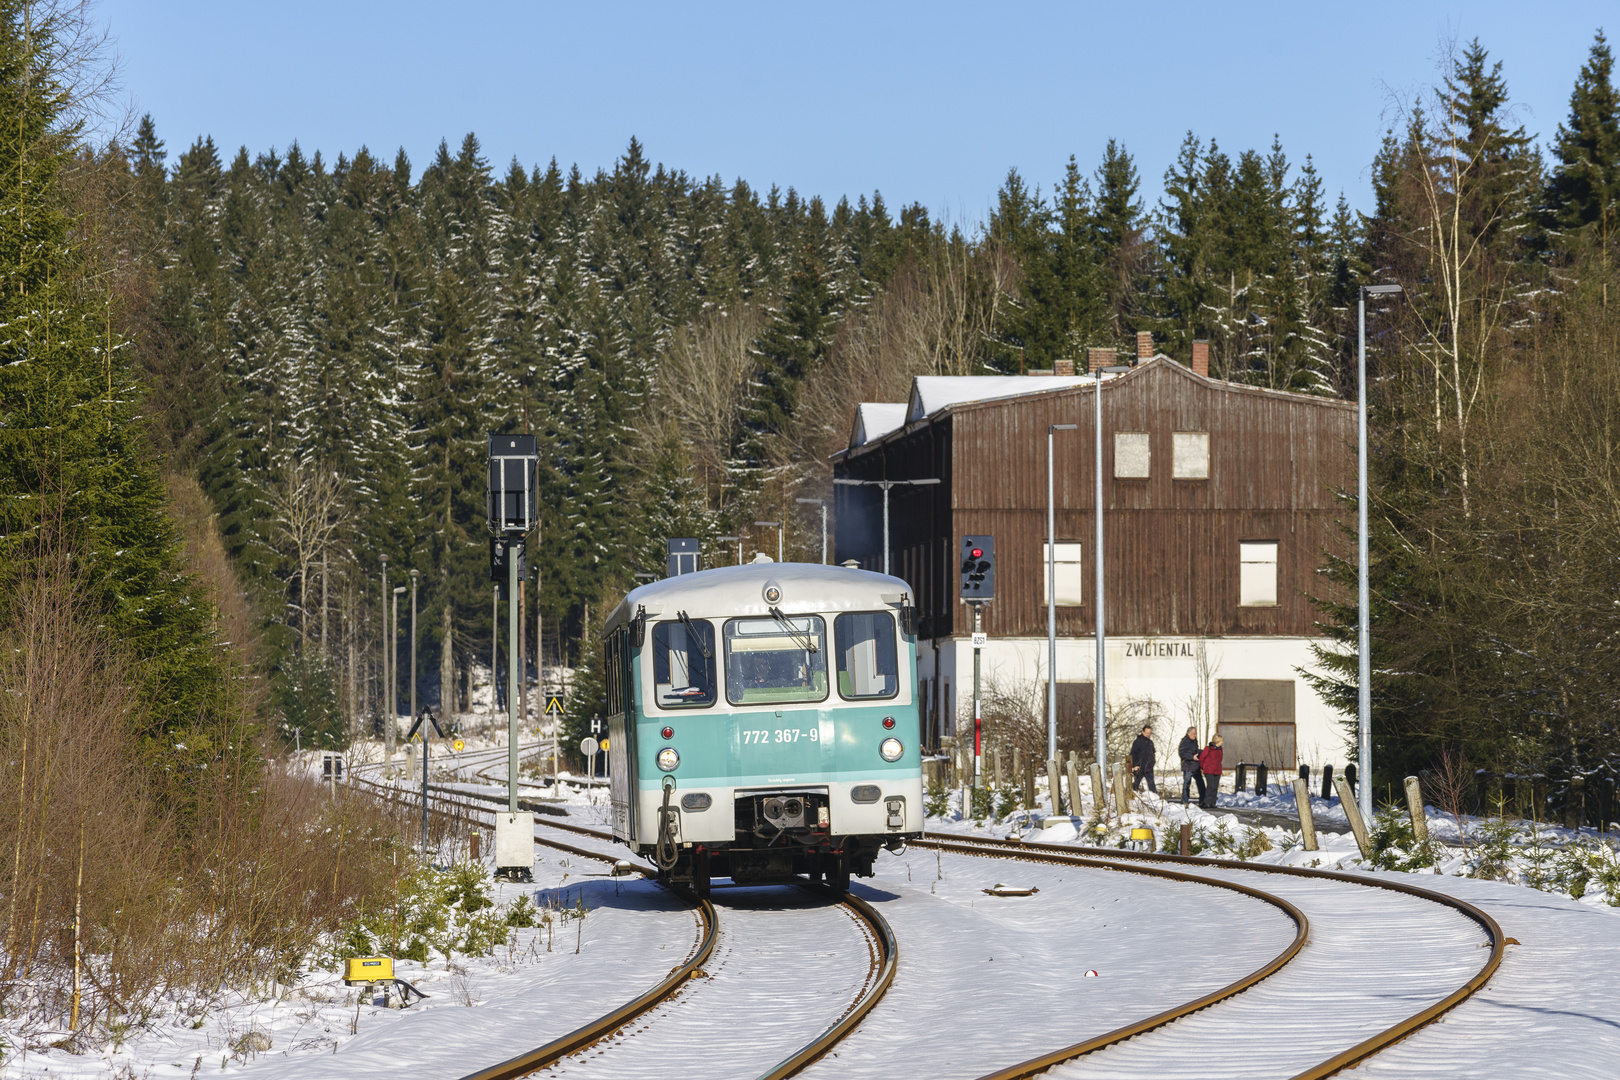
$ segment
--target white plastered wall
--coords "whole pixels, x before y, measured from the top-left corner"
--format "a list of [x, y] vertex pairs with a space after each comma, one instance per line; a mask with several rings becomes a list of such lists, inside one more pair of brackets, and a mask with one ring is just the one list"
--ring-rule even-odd
[[[1107, 639], [1106, 692], [1113, 706], [1129, 700], [1155, 702], [1158, 772], [1176, 773], [1176, 747], [1196, 713], [1201, 741], [1207, 741], [1217, 719], [1219, 679], [1293, 680], [1297, 748], [1298, 762], [1311, 765], [1314, 778], [1322, 765], [1332, 763], [1338, 773], [1349, 760], [1342, 715], [1322, 700], [1301, 672], [1319, 672], [1312, 645], [1331, 646], [1326, 639], [1291, 637], [1166, 637], [1112, 637]], [[1047, 641], [1043, 638], [991, 639], [981, 655], [982, 680], [1006, 686], [1022, 684], [1033, 698], [1043, 700], [1047, 671]], [[956, 719], [962, 731], [969, 730], [972, 713], [973, 648], [967, 639], [941, 639], [936, 670], [932, 640], [918, 643], [919, 678], [949, 680]], [[1094, 638], [1061, 638], [1057, 639], [1058, 682], [1094, 682], [1095, 644]]]

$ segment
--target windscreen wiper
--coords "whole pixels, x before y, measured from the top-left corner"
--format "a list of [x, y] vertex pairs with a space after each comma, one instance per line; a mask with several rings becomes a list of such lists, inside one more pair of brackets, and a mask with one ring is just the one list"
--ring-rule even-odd
[[693, 621], [683, 609], [677, 612], [678, 619], [686, 626], [690, 638], [695, 642], [699, 652], [705, 660], [712, 659], [712, 655], [706, 646]]
[[807, 630], [801, 632], [778, 608], [773, 606], [768, 609], [770, 613], [805, 650], [809, 653], [814, 653], [818, 651], [815, 641]]

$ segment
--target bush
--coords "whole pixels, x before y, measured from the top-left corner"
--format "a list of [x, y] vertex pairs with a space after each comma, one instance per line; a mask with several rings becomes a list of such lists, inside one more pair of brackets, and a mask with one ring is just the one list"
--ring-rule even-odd
[[928, 784], [924, 807], [926, 816], [941, 818], [947, 814], [949, 807], [949, 796], [943, 781], [936, 779]]
[[513, 926], [534, 925], [533, 905], [507, 913], [497, 912], [482, 868], [470, 863], [442, 870], [413, 861], [406, 873], [390, 891], [375, 898], [333, 941], [320, 958], [323, 967], [336, 968], [344, 956], [385, 954], [426, 963], [434, 950], [450, 962], [455, 955], [487, 956], [496, 946], [507, 943]]

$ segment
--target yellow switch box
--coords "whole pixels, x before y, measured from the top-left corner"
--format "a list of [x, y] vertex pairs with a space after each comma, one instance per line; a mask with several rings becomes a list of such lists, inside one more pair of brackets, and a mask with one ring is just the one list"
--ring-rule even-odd
[[390, 980], [394, 980], [393, 961], [388, 957], [357, 957], [345, 959], [344, 982], [348, 985]]

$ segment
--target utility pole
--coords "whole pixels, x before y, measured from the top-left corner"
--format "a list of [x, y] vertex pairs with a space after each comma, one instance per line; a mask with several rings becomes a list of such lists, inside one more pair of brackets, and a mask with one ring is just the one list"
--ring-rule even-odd
[[393, 589], [392, 620], [390, 638], [389, 707], [385, 730], [386, 734], [387, 761], [390, 766], [395, 747], [397, 718], [398, 629], [399, 617], [399, 597], [407, 591], [406, 586], [397, 586]]
[[411, 715], [414, 721], [418, 714], [417, 689], [418, 676], [417, 663], [417, 636], [418, 586], [420, 571], [413, 568], [410, 572], [411, 581], [410, 644], [410, 662], [411, 680], [410, 693]]
[[777, 563], [782, 562], [783, 556], [783, 530], [781, 521], [756, 521], [752, 523], [757, 527], [773, 527], [777, 529], [778, 533], [778, 550]]
[[[388, 638], [386, 628], [388, 613], [389, 592], [387, 575], [389, 556], [385, 554], [380, 555], [382, 587], [382, 610], [380, 614], [380, 622], [384, 624], [383, 631], [380, 635], [382, 675], [382, 710], [386, 713], [390, 707], [392, 698], [388, 688], [388, 676], [390, 661]], [[392, 741], [387, 739], [387, 744], [391, 752]]]

